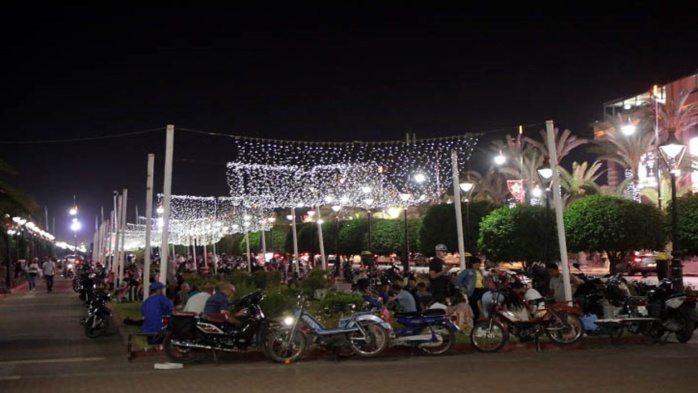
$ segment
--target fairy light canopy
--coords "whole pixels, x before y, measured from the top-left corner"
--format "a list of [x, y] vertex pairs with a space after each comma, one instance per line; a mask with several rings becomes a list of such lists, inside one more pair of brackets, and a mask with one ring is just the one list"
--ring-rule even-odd
[[[169, 229], [169, 243], [179, 245], [209, 244], [218, 242], [226, 235], [236, 233], [255, 232], [269, 229], [272, 223], [273, 212], [269, 209], [254, 207], [244, 206], [239, 199], [231, 197], [210, 197], [175, 195], [171, 197]], [[153, 237], [157, 239], [162, 227], [160, 220], [156, 218], [153, 222]], [[158, 194], [158, 203], [162, 203], [163, 194]], [[145, 223], [142, 226], [143, 240], [145, 231]], [[135, 226], [141, 228], [140, 224]]]
[[394, 206], [414, 205], [439, 196], [451, 186], [452, 178], [451, 152], [456, 151], [458, 158], [459, 172], [465, 168], [478, 139], [476, 134], [467, 134], [459, 136], [409, 141], [367, 142], [307, 142], [259, 139], [239, 137], [235, 140], [237, 151], [236, 159], [227, 164], [227, 180], [230, 190], [230, 196], [245, 206], [256, 206], [268, 209], [323, 205], [337, 205], [359, 208], [382, 208]]

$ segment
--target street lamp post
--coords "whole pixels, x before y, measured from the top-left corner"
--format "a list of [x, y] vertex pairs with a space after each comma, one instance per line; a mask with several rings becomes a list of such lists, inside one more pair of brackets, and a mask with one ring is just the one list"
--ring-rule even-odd
[[77, 218], [73, 218], [72, 220], [71, 227], [72, 232], [73, 230], [74, 236], [74, 250], [76, 258], [77, 258], [77, 249], [78, 251], [77, 244], [77, 233], [81, 228], [81, 224]]
[[407, 193], [401, 193], [399, 196], [404, 205], [403, 207], [404, 221], [404, 234], [403, 255], [402, 259], [403, 271], [406, 275], [409, 271], [409, 245], [408, 222], [408, 202], [411, 198], [411, 194]]
[[[545, 187], [546, 219], [546, 223], [549, 218], [550, 208], [550, 198], [549, 198], [552, 175], [553, 175], [549, 162], [546, 162], [543, 167], [542, 167], [537, 170], [539, 175], [543, 180], [543, 183]], [[549, 238], [549, 231], [546, 230], [545, 235], [545, 258], [546, 264], [550, 263]]]
[[679, 167], [687, 147], [676, 138], [674, 129], [668, 129], [668, 139], [658, 147], [660, 152], [667, 165], [670, 169], [671, 191], [671, 216], [672, 224], [671, 228], [672, 248], [672, 253], [671, 276], [673, 287], [675, 291], [683, 291], [683, 277], [678, 229], [678, 210], [676, 194], [676, 175], [681, 173]]
[[335, 258], [334, 267], [335, 275], [339, 277], [340, 266], [341, 262], [340, 260], [338, 248], [339, 240], [339, 212], [341, 209], [341, 205], [332, 205], [331, 208], [335, 214]]
[[467, 252], [468, 248], [469, 238], [469, 232], [468, 234], [469, 226], [469, 208], [470, 196], [474, 188], [475, 184], [470, 182], [463, 182], [459, 184], [460, 188], [464, 193], [464, 199], [466, 206], [465, 217], [466, 215], [466, 223], [464, 231], [465, 245], [465, 251]]

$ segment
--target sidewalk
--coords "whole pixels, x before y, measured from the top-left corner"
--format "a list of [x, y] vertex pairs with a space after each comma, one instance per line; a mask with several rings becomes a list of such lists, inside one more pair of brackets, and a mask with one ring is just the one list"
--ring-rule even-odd
[[52, 293], [47, 293], [44, 280], [37, 280], [37, 290], [33, 293], [29, 291], [26, 283], [15, 288], [4, 298], [0, 295], [0, 363], [0, 378], [14, 375], [19, 369], [24, 375], [29, 371], [39, 373], [50, 364], [60, 363], [67, 369], [72, 368], [79, 369], [101, 367], [107, 369], [110, 361], [114, 361], [118, 355], [125, 364], [125, 346], [115, 330], [97, 339], [87, 338], [79, 321], [86, 313], [86, 308], [73, 290], [71, 280], [57, 275]]

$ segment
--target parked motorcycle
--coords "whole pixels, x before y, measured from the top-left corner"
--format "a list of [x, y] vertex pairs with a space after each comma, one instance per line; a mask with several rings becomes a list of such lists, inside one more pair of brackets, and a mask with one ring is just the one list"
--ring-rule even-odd
[[163, 317], [163, 329], [159, 334], [164, 337], [163, 345], [165, 353], [171, 361], [184, 363], [204, 360], [209, 350], [217, 363], [217, 352], [244, 352], [262, 350], [266, 355], [264, 343], [268, 332], [272, 325], [266, 318], [260, 306], [264, 296], [261, 289], [233, 301], [231, 309], [241, 307], [244, 311], [244, 315], [239, 317], [240, 325], [233, 325], [228, 323], [225, 314], [211, 314], [204, 316], [200, 316], [192, 312], [183, 312], [175, 311], [169, 316]]
[[417, 348], [423, 353], [429, 355], [440, 355], [446, 353], [452, 349], [456, 340], [455, 333], [460, 331], [459, 327], [450, 320], [444, 309], [427, 309], [420, 313], [400, 314], [395, 315], [396, 321], [403, 327], [394, 331], [389, 343], [389, 347], [398, 346], [411, 346]]
[[302, 354], [307, 344], [316, 344], [323, 348], [334, 350], [335, 357], [339, 358], [343, 349], [349, 348], [356, 355], [362, 357], [374, 357], [379, 355], [387, 348], [389, 341], [389, 331], [391, 327], [389, 323], [374, 315], [372, 311], [361, 311], [340, 319], [337, 327], [329, 328], [325, 326], [305, 308], [305, 298], [300, 294], [297, 307], [292, 316], [284, 318], [283, 327], [272, 333], [267, 341], [267, 354], [272, 360], [282, 363], [289, 363], [298, 359]]
[[698, 324], [698, 316], [696, 309], [697, 297], [683, 292], [676, 292], [672, 287], [670, 279], [664, 279], [657, 287], [650, 290], [648, 294], [648, 308], [649, 316], [659, 320], [649, 324], [644, 324], [642, 328], [644, 333], [655, 339], [667, 338], [671, 333], [675, 334], [678, 341], [682, 343], [686, 343], [691, 339]]
[[501, 307], [501, 301], [506, 295], [503, 290], [495, 290], [493, 309], [490, 318], [476, 322], [471, 332], [471, 342], [475, 349], [481, 352], [497, 352], [507, 343], [511, 334], [523, 342], [533, 340], [537, 341], [540, 335], [545, 334], [555, 343], [559, 345], [568, 345], [579, 341], [583, 335], [583, 324], [580, 318], [582, 314], [578, 308], [559, 303], [553, 305], [548, 303], [538, 309], [535, 316], [532, 320], [524, 320], [514, 313]]
[[101, 336], [108, 331], [111, 323], [111, 311], [106, 305], [107, 302], [111, 300], [110, 295], [104, 291], [99, 290], [94, 292], [88, 304], [88, 312], [85, 318], [81, 319], [81, 323], [84, 327], [84, 331], [87, 337], [92, 338], [96, 338]]

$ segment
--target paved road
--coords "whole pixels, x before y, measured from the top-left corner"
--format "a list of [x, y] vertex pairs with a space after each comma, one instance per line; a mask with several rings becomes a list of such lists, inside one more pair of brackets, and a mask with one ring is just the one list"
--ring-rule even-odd
[[140, 357], [128, 363], [123, 341], [116, 333], [94, 340], [85, 337], [78, 322], [85, 310], [70, 287], [69, 280], [58, 279], [54, 293], [39, 292], [32, 295], [23, 290], [0, 301], [0, 393], [23, 392], [151, 392], [157, 390], [167, 392], [215, 391], [277, 392], [351, 392], [355, 391], [392, 392], [404, 390], [430, 392], [547, 392], [596, 390], [606, 392], [632, 393], [694, 391], [698, 366], [698, 344], [630, 345], [614, 347], [604, 345], [586, 346], [581, 349], [508, 352], [488, 355], [473, 352], [436, 358], [410, 356], [364, 360], [348, 360], [337, 363], [325, 358], [301, 362], [287, 366], [261, 361], [250, 361], [241, 357], [230, 357], [218, 365], [210, 363], [184, 367], [180, 370], [154, 370], [153, 363], [165, 361], [162, 355]]

